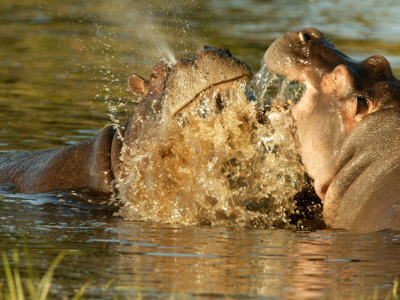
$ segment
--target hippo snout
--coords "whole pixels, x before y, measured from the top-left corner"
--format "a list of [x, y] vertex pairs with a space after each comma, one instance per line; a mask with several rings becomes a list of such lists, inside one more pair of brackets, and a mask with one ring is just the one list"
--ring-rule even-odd
[[364, 69], [365, 67], [365, 72], [368, 72], [370, 77], [374, 78], [376, 80], [395, 80], [395, 78], [392, 72], [391, 67], [387, 59], [384, 57], [380, 55], [373, 55], [364, 60], [361, 64]]

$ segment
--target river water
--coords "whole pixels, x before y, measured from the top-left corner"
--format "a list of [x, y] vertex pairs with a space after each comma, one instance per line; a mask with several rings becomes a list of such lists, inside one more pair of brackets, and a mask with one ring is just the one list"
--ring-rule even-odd
[[[198, 1], [80, 1], [51, 2], [47, 1], [10, 0], [0, 6], [0, 154], [18, 150], [33, 150], [66, 146], [92, 137], [100, 127], [128, 119], [135, 112], [137, 99], [131, 96], [126, 86], [126, 80], [132, 72], [145, 76], [157, 60], [189, 56], [204, 43], [229, 48], [234, 55], [247, 62], [255, 72], [268, 45], [282, 33], [308, 26], [319, 27], [338, 48], [358, 60], [373, 54], [383, 54], [391, 63], [395, 74], [400, 75], [400, 2], [388, 0], [383, 6], [378, 0], [354, 1], [348, 0], [326, 1], [252, 1]], [[365, 234], [326, 230], [309, 231], [277, 230], [230, 226], [172, 225], [148, 222], [133, 222], [112, 216], [111, 208], [91, 205], [87, 202], [102, 196], [88, 193], [60, 192], [27, 195], [14, 193], [4, 186], [0, 191], [0, 250], [29, 248], [34, 267], [39, 273], [46, 269], [59, 251], [71, 251], [56, 270], [52, 293], [54, 297], [71, 296], [89, 279], [94, 279], [86, 293], [87, 298], [152, 298], [214, 299], [226, 297], [260, 299], [283, 298], [303, 299], [318, 298], [347, 298], [371, 295], [377, 286], [381, 296], [386, 295], [396, 277], [400, 277], [400, 233], [391, 231]]]

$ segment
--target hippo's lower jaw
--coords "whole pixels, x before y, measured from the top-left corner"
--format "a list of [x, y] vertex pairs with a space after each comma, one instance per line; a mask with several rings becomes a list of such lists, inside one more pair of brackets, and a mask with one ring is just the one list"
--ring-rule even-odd
[[369, 231], [385, 229], [400, 229], [400, 159], [398, 155], [400, 148], [400, 81], [393, 76], [388, 61], [381, 56], [376, 55], [359, 62], [351, 59], [339, 51], [315, 28], [307, 28], [298, 32], [290, 32], [277, 39], [266, 52], [264, 59], [267, 66], [271, 71], [287, 77], [292, 80], [297, 80], [306, 84], [306, 91], [300, 100], [291, 110], [302, 154], [302, 160], [309, 174], [315, 181], [316, 192], [324, 202], [324, 220], [331, 228], [343, 228], [358, 231]]

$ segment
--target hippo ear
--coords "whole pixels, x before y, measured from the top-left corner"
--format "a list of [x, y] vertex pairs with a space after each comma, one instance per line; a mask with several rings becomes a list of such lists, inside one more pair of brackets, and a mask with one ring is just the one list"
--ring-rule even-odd
[[143, 97], [147, 95], [148, 89], [148, 81], [137, 75], [133, 74], [128, 80], [128, 85], [131, 91], [134, 95]]
[[362, 118], [369, 113], [370, 107], [370, 100], [369, 102], [366, 98], [359, 96], [357, 97], [356, 98], [356, 112], [355, 110], [356, 119], [360, 119]]

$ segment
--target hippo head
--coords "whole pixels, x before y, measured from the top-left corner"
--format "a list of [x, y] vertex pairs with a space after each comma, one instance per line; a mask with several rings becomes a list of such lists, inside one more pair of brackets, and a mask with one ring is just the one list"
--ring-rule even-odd
[[205, 98], [211, 99], [219, 110], [223, 105], [221, 95], [230, 91], [231, 89], [238, 88], [240, 83], [248, 81], [252, 76], [250, 67], [232, 56], [228, 49], [224, 50], [209, 46], [202, 46], [191, 59], [182, 59], [177, 61], [174, 65], [170, 66], [162, 62], [156, 63], [151, 72], [149, 81], [142, 78], [137, 75], [132, 75], [128, 82], [130, 89], [133, 93], [142, 97], [135, 120], [136, 126], [130, 138], [135, 140], [139, 137], [146, 131], [149, 124], [158, 124], [160, 120], [170, 120], [192, 108], [198, 107], [199, 103]]
[[298, 32], [290, 32], [279, 37], [267, 50], [264, 59], [268, 68], [274, 72], [305, 84], [306, 90], [301, 99], [291, 110], [302, 152], [302, 160], [309, 174], [315, 181], [315, 190], [324, 203], [324, 219], [328, 226], [361, 229], [359, 230], [382, 229], [388, 226], [383, 219], [390, 219], [385, 213], [374, 217], [382, 219], [374, 225], [354, 228], [365, 221], [358, 221], [362, 211], [366, 219], [368, 214], [365, 207], [373, 205], [373, 190], [380, 189], [377, 185], [379, 175], [384, 177], [388, 168], [382, 167], [389, 157], [400, 150], [399, 134], [400, 118], [400, 81], [393, 76], [390, 65], [384, 57], [376, 55], [361, 61], [354, 60], [337, 50], [324, 36], [321, 32], [313, 28], [307, 28]]

